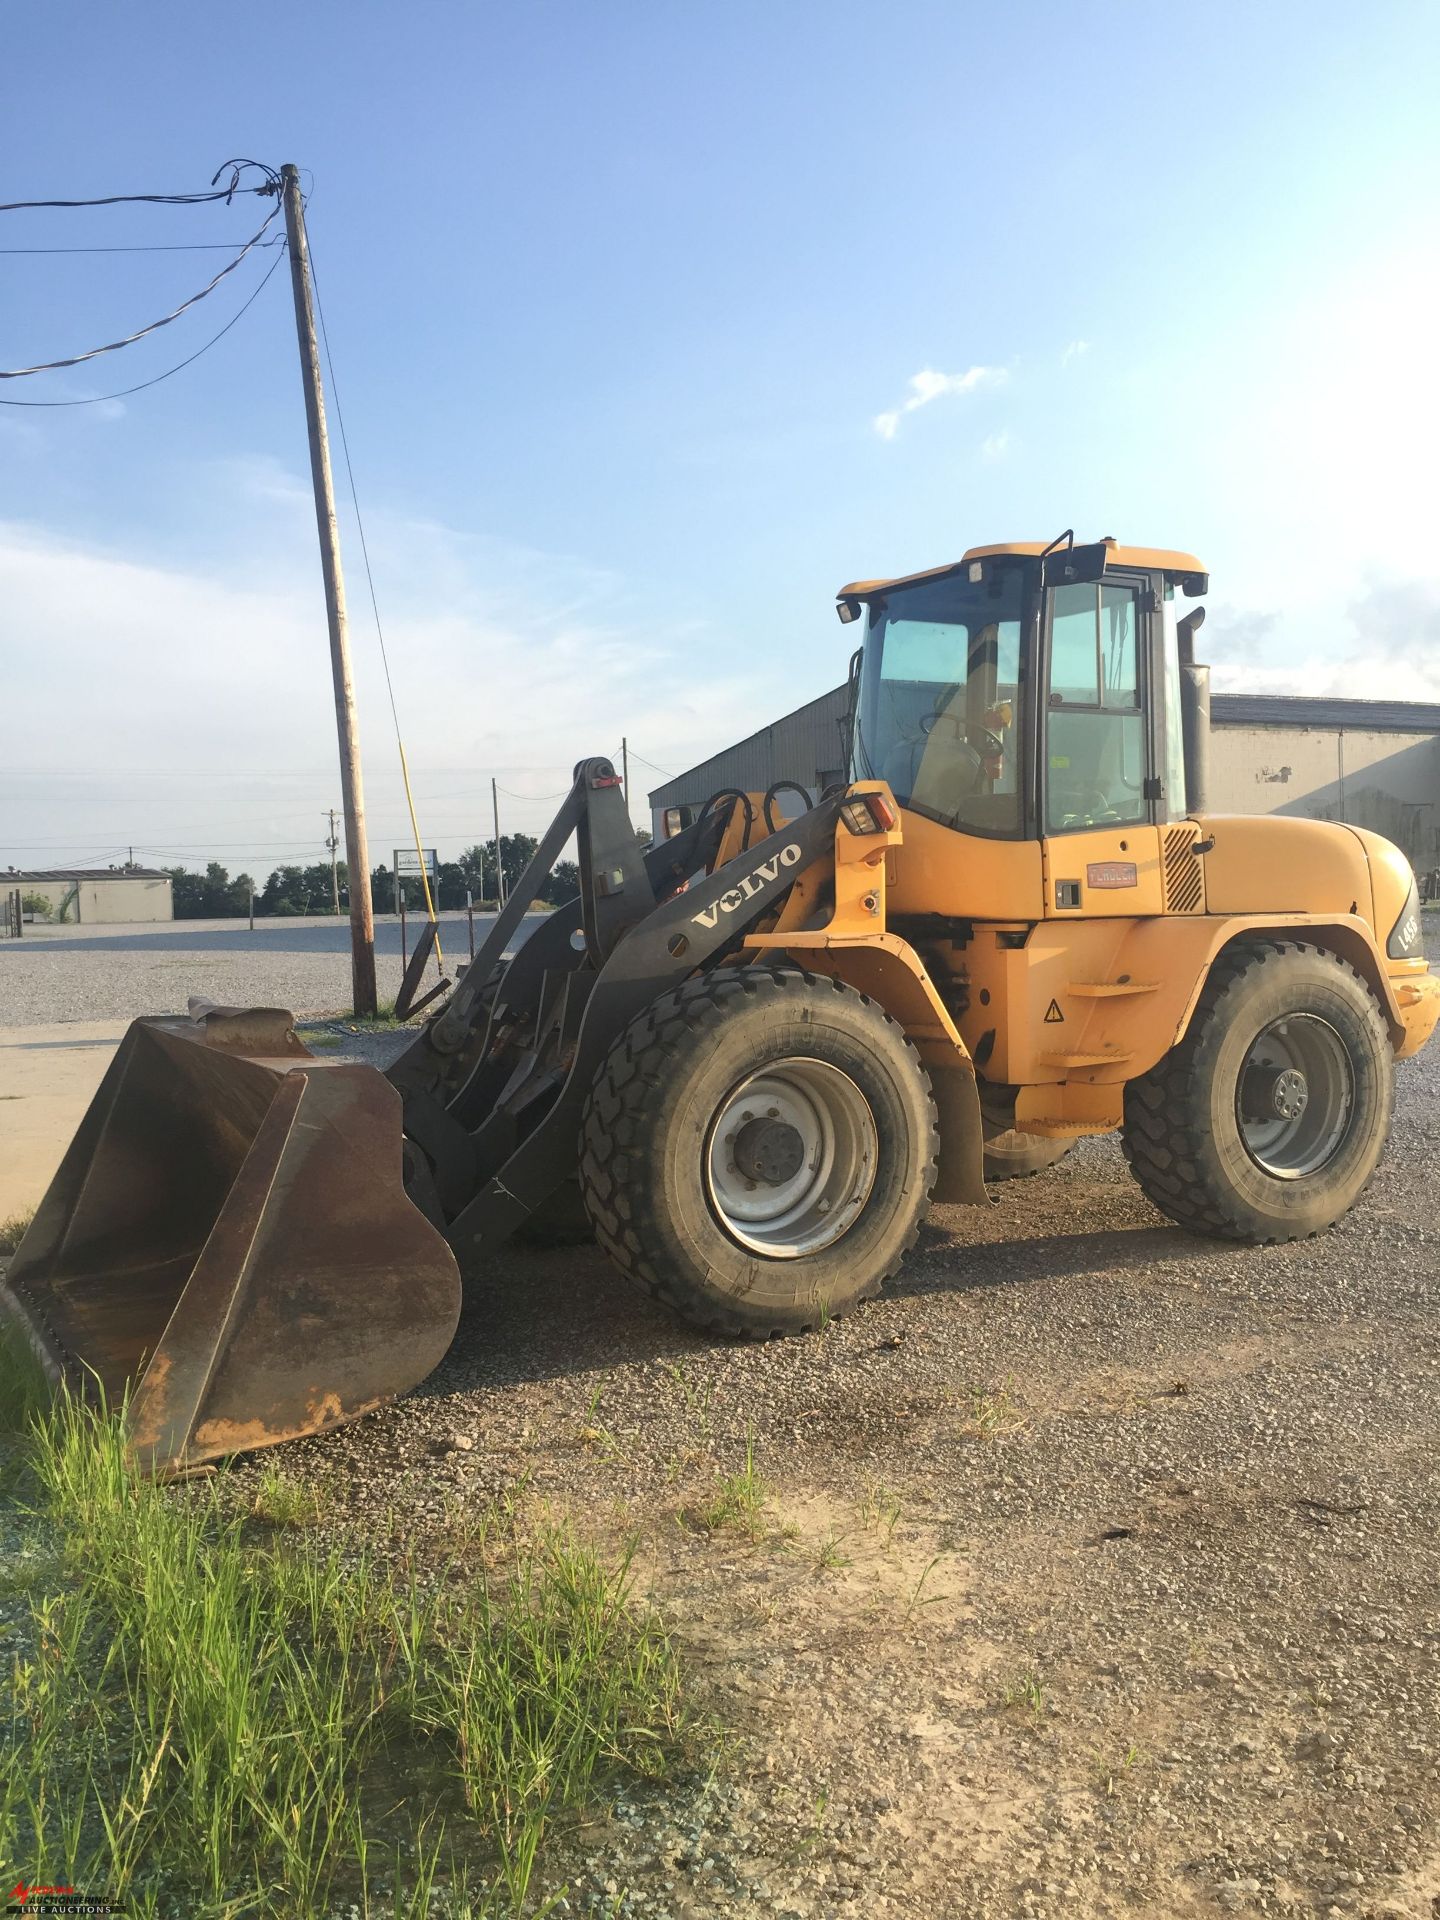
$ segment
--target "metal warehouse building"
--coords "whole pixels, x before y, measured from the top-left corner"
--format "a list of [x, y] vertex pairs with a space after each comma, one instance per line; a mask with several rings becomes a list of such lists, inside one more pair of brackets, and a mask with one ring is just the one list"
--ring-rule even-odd
[[[1214, 812], [1291, 814], [1375, 829], [1401, 847], [1418, 870], [1440, 867], [1440, 704], [1218, 693], [1212, 697], [1211, 807]], [[793, 780], [815, 795], [842, 775], [845, 760], [847, 689], [841, 685], [650, 792], [654, 831], [662, 835], [668, 808], [695, 809], [720, 787], [762, 791], [779, 780]]]
[[127, 867], [65, 870], [0, 871], [0, 889], [18, 891], [23, 898], [34, 896], [47, 902], [47, 912], [35, 918], [85, 925], [169, 921], [173, 919], [172, 878], [161, 871]]

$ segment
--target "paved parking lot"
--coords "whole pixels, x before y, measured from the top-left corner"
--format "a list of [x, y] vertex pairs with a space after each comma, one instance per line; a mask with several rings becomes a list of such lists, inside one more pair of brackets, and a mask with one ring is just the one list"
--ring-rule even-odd
[[[45, 1189], [130, 1019], [184, 1010], [192, 994], [223, 1005], [279, 1005], [305, 1016], [339, 1013], [351, 1005], [348, 921], [327, 917], [258, 920], [254, 932], [235, 920], [176, 922], [144, 926], [28, 927], [22, 939], [0, 941], [0, 1220], [35, 1204]], [[399, 921], [383, 916], [375, 926], [380, 997], [392, 999], [400, 984], [402, 967]], [[441, 916], [441, 946], [448, 971], [469, 957], [467, 919], [460, 914]], [[495, 916], [475, 916], [477, 946]], [[521, 937], [543, 916], [530, 916], [521, 924]], [[407, 931], [412, 944], [420, 923], [410, 920]]]
[[[328, 918], [259, 919], [252, 933], [244, 920], [184, 921], [154, 925], [72, 928], [27, 927], [23, 939], [0, 941], [0, 1028], [76, 1021], [127, 1020], [147, 1014], [183, 1011], [190, 994], [222, 1004], [285, 1006], [300, 1014], [337, 1012], [351, 1006], [348, 921]], [[377, 968], [381, 998], [393, 998], [403, 973], [399, 921], [385, 915], [376, 921]], [[468, 957], [468, 935], [465, 914], [442, 914], [440, 943], [448, 967]], [[475, 940], [480, 942], [495, 916], [475, 915]], [[413, 918], [407, 924], [411, 945], [423, 922]], [[528, 916], [522, 932], [542, 916]]]

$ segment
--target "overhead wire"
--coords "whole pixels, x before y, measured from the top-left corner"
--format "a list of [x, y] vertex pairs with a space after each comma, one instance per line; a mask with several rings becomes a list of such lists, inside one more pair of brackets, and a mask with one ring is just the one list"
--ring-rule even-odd
[[30, 377], [39, 373], [66, 369], [127, 347], [172, 323], [209, 294], [242, 263], [280, 214], [282, 207], [277, 203], [255, 234], [226, 266], [219, 271], [208, 284], [167, 314], [118, 340], [68, 357], [20, 369], [0, 370], [0, 380]]
[[310, 275], [351, 498], [394, 727], [403, 785], [409, 812], [427, 915], [435, 930], [434, 950], [438, 972], [443, 973], [443, 957], [439, 936], [439, 921], [432, 893], [409, 772], [368, 547], [338, 389], [313, 254], [307, 235], [307, 250], [310, 256]]
[[[237, 192], [272, 196], [279, 192], [279, 174], [264, 163], [241, 158], [225, 161], [212, 177], [211, 187], [208, 191], [180, 194], [126, 194], [74, 199], [54, 199], [0, 203], [0, 212], [46, 209], [74, 209], [125, 204], [148, 204], [171, 205], [198, 204], [232, 200]], [[256, 169], [266, 176], [265, 184], [255, 187], [241, 187], [239, 183], [242, 171]], [[216, 189], [216, 183], [227, 168], [233, 171], [228, 187]]]
[[150, 379], [108, 394], [56, 400], [34, 400], [12, 399], [0, 395], [0, 405], [34, 408], [59, 408], [92, 405], [125, 398], [161, 383], [198, 360], [222, 339], [238, 322], [255, 302], [289, 250], [284, 238], [278, 241], [279, 251], [267, 271], [237, 312], [203, 345], [182, 361]]
[[[122, 245], [53, 247], [0, 247], [0, 256], [39, 256], [125, 254], [166, 252], [233, 251], [233, 242], [215, 242], [211, 243], [142, 243]], [[262, 248], [285, 244], [282, 238], [262, 243]]]

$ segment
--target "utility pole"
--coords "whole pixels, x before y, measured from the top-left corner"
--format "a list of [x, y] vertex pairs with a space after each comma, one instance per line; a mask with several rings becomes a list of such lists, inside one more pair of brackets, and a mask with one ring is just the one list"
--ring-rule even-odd
[[625, 802], [627, 817], [629, 817], [629, 780], [628, 739], [622, 736], [622, 795]]
[[498, 806], [498, 788], [496, 779], [492, 776], [492, 802], [497, 872], [497, 897], [499, 904], [503, 907], [507, 897], [501, 845]]
[[313, 304], [303, 205], [297, 168], [289, 163], [282, 170], [282, 186], [328, 625], [337, 726], [349, 886], [353, 1007], [356, 1014], [373, 1016], [377, 1009], [373, 913], [358, 733], [337, 522]]
[[337, 857], [339, 842], [335, 828], [336, 810], [332, 808], [326, 811], [329, 823], [329, 834], [324, 844], [331, 855], [333, 912], [338, 916], [340, 910]]

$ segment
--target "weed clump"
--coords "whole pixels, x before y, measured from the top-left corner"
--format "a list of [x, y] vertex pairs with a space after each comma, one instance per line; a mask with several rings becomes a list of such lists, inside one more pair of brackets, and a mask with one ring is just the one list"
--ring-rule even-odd
[[34, 1208], [0, 1217], [0, 1256], [6, 1256], [15, 1252], [34, 1217]]

